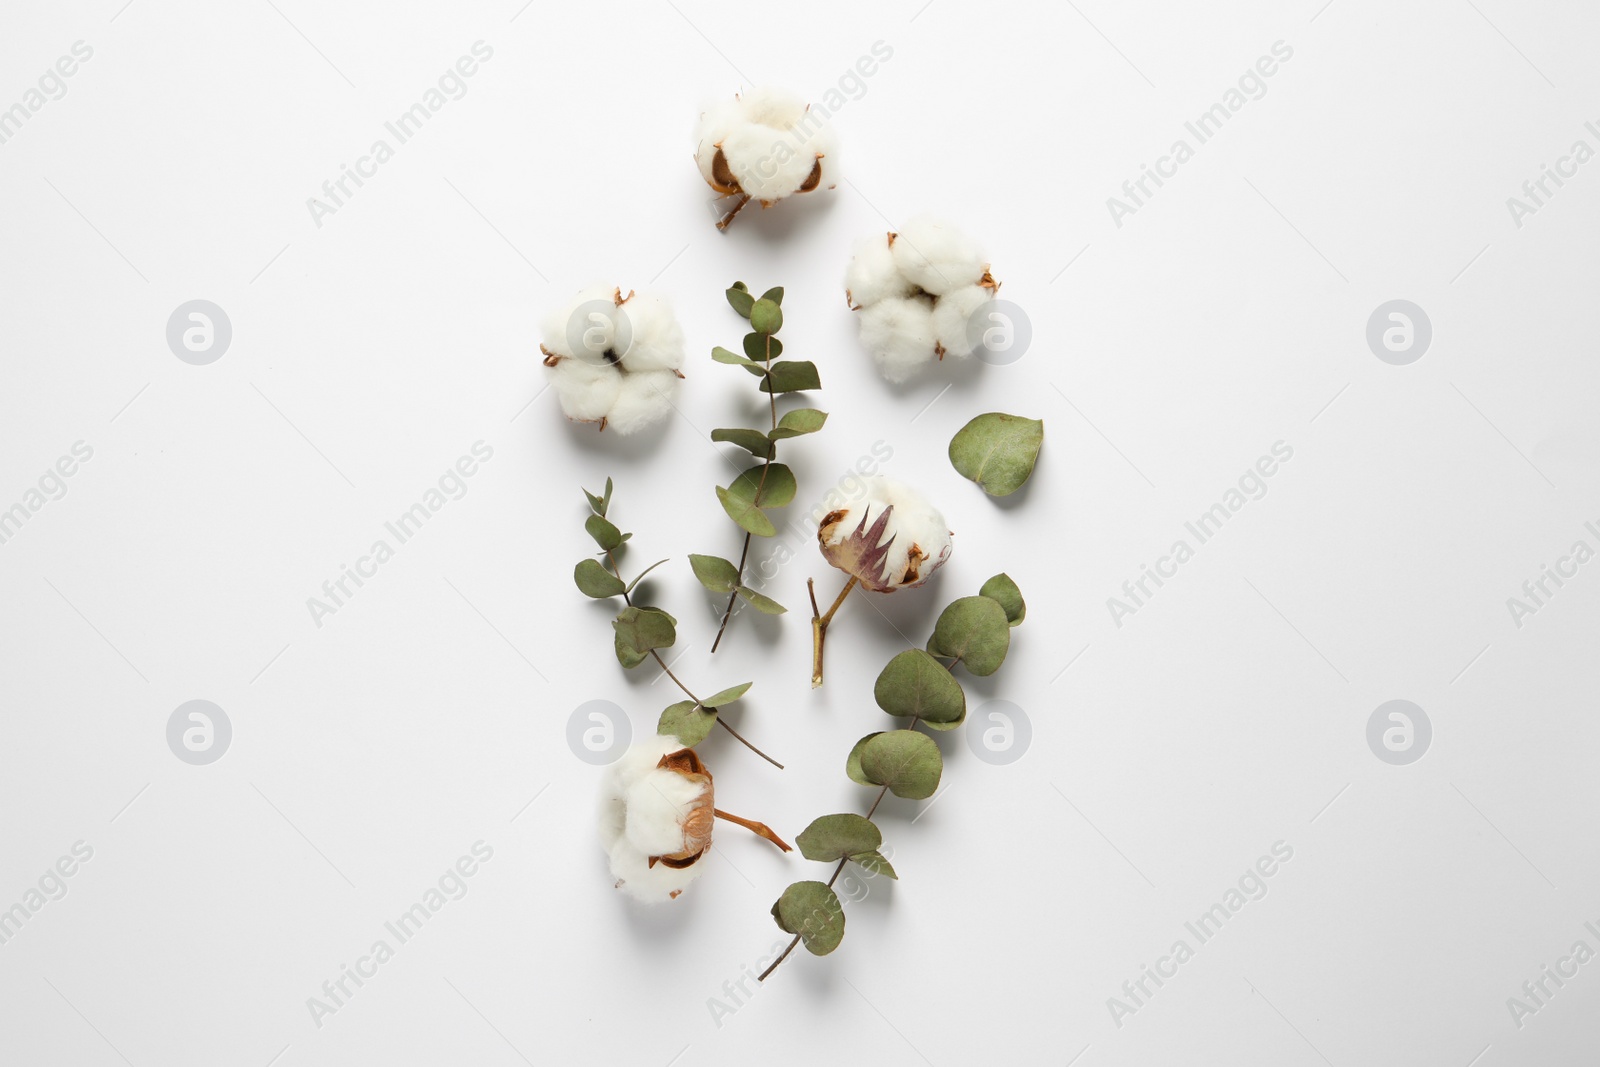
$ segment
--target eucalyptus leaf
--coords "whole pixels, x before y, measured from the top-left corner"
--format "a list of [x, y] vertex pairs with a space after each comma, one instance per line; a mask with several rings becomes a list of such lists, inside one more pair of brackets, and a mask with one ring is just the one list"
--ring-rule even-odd
[[726, 297], [730, 305], [738, 314], [748, 319], [751, 315], [755, 299], [740, 282], [726, 291]]
[[715, 725], [717, 717], [715, 712], [705, 710], [690, 699], [671, 705], [662, 712], [658, 722], [657, 733], [676, 737], [683, 745], [692, 747], [705, 739]]
[[867, 744], [882, 735], [881, 731], [868, 734], [860, 739], [852, 748], [847, 758], [846, 771], [848, 777], [853, 781], [863, 785], [880, 784], [874, 782], [867, 778], [861, 764], [861, 755]]
[[948, 457], [958, 473], [976, 483], [991, 496], [1007, 496], [1020, 488], [1033, 472], [1043, 440], [1043, 422], [1002, 413], [990, 412], [972, 419], [951, 439]]
[[783, 393], [821, 388], [820, 377], [814, 362], [786, 360], [774, 363], [770, 373], [760, 387], [761, 391]]
[[1009, 649], [1010, 637], [1010, 623], [1005, 608], [995, 599], [981, 595], [960, 598], [946, 607], [937, 620], [929, 649], [936, 654], [957, 659], [972, 675], [983, 676], [993, 674], [1003, 662]]
[[713, 360], [721, 363], [742, 366], [759, 374], [765, 375], [766, 369], [762, 364], [737, 354], [721, 346], [713, 348], [712, 355]]
[[588, 517], [585, 522], [585, 529], [603, 551], [611, 551], [617, 548], [625, 540], [619, 529], [601, 515], [595, 514]]
[[980, 595], [996, 600], [1005, 611], [1011, 627], [1015, 627], [1024, 621], [1026, 614], [1026, 605], [1018, 586], [1006, 573], [1000, 573], [987, 580], [980, 589]]
[[637, 575], [632, 581], [627, 584], [625, 591], [631, 593], [650, 572], [668, 561], [667, 559], [662, 559], [651, 565]]
[[619, 595], [626, 591], [624, 583], [596, 560], [591, 558], [586, 558], [577, 564], [574, 571], [574, 579], [577, 586], [585, 595], [597, 599], [605, 599]]
[[766, 434], [753, 429], [738, 427], [732, 428], [718, 428], [711, 431], [710, 438], [713, 442], [732, 443], [748, 451], [758, 459], [765, 460], [771, 456], [771, 442]]
[[741, 499], [762, 507], [781, 507], [791, 503], [797, 492], [797, 483], [791, 468], [784, 464], [775, 462], [764, 465], [748, 468], [727, 486], [728, 492]]
[[769, 518], [753, 503], [737, 496], [724, 487], [718, 486], [715, 493], [730, 518], [743, 529], [758, 536], [769, 537], [776, 535], [776, 528]]
[[887, 786], [896, 796], [912, 799], [925, 799], [936, 793], [942, 772], [942, 755], [933, 740], [925, 734], [912, 730], [894, 730], [877, 735], [866, 742], [861, 751], [860, 764], [863, 775], [873, 784]]
[[583, 492], [593, 512], [599, 514], [603, 515], [605, 510], [605, 503], [602, 497], [596, 495], [584, 489]]
[[689, 559], [694, 573], [703, 586], [714, 592], [728, 593], [733, 591], [739, 584], [739, 576], [737, 567], [729, 561], [722, 558], [708, 555], [690, 554]]
[[882, 845], [882, 835], [878, 827], [865, 817], [855, 814], [833, 814], [817, 818], [795, 838], [795, 844], [805, 858], [815, 861], [828, 862], [876, 851]]
[[889, 715], [919, 718], [935, 728], [951, 729], [965, 718], [966, 704], [963, 690], [947, 669], [927, 652], [920, 649], [908, 649], [895, 656], [885, 667], [876, 680], [873, 694], [879, 706]]
[[798, 935], [807, 949], [815, 955], [825, 955], [837, 948], [844, 934], [845, 914], [837, 896], [831, 888], [819, 881], [801, 881], [789, 885], [771, 910], [777, 925], [787, 933]]
[[781, 354], [783, 347], [782, 342], [776, 337], [759, 333], [751, 333], [744, 336], [743, 345], [747, 357], [761, 367], [765, 374], [765, 363], [770, 359], [777, 359]]
[[786, 613], [786, 608], [774, 600], [744, 585], [739, 585], [736, 591], [739, 596], [744, 599], [763, 614], [774, 615]]
[[851, 860], [873, 875], [885, 875], [891, 879], [898, 880], [897, 872], [886, 858], [876, 851], [863, 854], [850, 856]]
[[756, 332], [769, 335], [777, 333], [782, 328], [783, 316], [779, 303], [763, 298], [754, 302], [748, 316], [753, 328]]
[[784, 296], [784, 288], [780, 286], [768, 289], [762, 296], [761, 299], [770, 301], [776, 304], [781, 304]]
[[769, 437], [774, 441], [817, 432], [822, 429], [828, 417], [827, 413], [817, 409], [805, 408], [798, 408], [785, 413], [780, 419], [776, 428], [770, 432]]
[[615, 634], [615, 649], [618, 660], [626, 668], [631, 669], [644, 661], [652, 650], [671, 646], [676, 640], [675, 619], [664, 611], [653, 608], [631, 606], [624, 609], [613, 622]]
[[704, 699], [701, 704], [707, 708], [718, 708], [734, 702], [744, 695], [754, 683], [747, 682], [724, 690]]

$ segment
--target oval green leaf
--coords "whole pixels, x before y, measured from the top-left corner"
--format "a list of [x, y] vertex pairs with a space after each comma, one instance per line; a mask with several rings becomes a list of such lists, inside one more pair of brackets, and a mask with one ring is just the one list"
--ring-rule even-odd
[[865, 817], [855, 814], [834, 814], [817, 818], [795, 838], [795, 843], [805, 858], [821, 862], [829, 862], [878, 850], [882, 843], [882, 835], [878, 827]]
[[599, 514], [593, 514], [585, 520], [585, 529], [603, 551], [611, 551], [615, 549], [625, 540], [617, 527]]
[[574, 571], [574, 580], [578, 587], [585, 595], [597, 599], [604, 599], [622, 594], [626, 588], [623, 582], [593, 558], [586, 558], [577, 564]]
[[772, 913], [778, 926], [786, 932], [799, 936], [808, 951], [816, 955], [825, 955], [836, 949], [843, 937], [845, 922], [843, 909], [835, 892], [821, 881], [802, 881], [791, 884], [773, 906]]
[[990, 578], [980, 589], [980, 595], [993, 599], [1000, 603], [1006, 614], [1010, 626], [1015, 627], [1025, 620], [1026, 612], [1026, 605], [1018, 586], [1007, 574], [1001, 573]]
[[929, 649], [937, 654], [955, 658], [973, 675], [986, 676], [995, 672], [1003, 662], [1009, 649], [1010, 623], [1006, 611], [997, 600], [981, 595], [961, 598], [947, 606], [937, 620]]
[[817, 432], [822, 429], [828, 417], [827, 413], [817, 409], [799, 408], [785, 413], [774, 430], [768, 436], [774, 441]]
[[860, 739], [852, 748], [847, 758], [846, 771], [848, 777], [857, 784], [868, 785], [880, 784], [869, 779], [862, 768], [861, 755], [866, 745], [874, 739], [882, 735], [881, 731], [868, 734]]
[[737, 313], [746, 318], [750, 317], [755, 298], [748, 292], [743, 283], [737, 283], [726, 291], [726, 297], [730, 305]]
[[730, 518], [743, 529], [758, 536], [769, 537], [776, 535], [776, 528], [769, 518], [753, 503], [736, 496], [724, 487], [716, 486], [716, 495]]
[[665, 612], [654, 608], [631, 606], [624, 609], [613, 622], [615, 634], [615, 651], [620, 663], [630, 670], [644, 661], [652, 650], [671, 646], [675, 641], [675, 619]]
[[779, 304], [771, 300], [763, 298], [754, 301], [748, 316], [754, 331], [763, 334], [775, 334], [782, 328], [783, 316]]
[[820, 376], [814, 363], [807, 361], [781, 361], [773, 364], [770, 373], [760, 386], [761, 391], [782, 393], [816, 389], [821, 388]]
[[871, 875], [885, 875], [891, 879], [898, 880], [897, 873], [887, 859], [875, 850], [865, 854], [850, 856], [851, 861], [856, 863]]
[[747, 586], [741, 585], [737, 589], [737, 594], [763, 614], [774, 615], [786, 613], [786, 608], [774, 600], [759, 593]]
[[689, 559], [694, 573], [703, 586], [714, 592], [727, 593], [732, 591], [739, 585], [739, 575], [736, 566], [726, 559], [708, 555], [690, 554]]
[[721, 691], [702, 701], [703, 706], [709, 708], [719, 708], [739, 699], [750, 689], [753, 684], [748, 682]]
[[860, 759], [862, 772], [871, 783], [886, 786], [897, 796], [910, 799], [925, 799], [936, 793], [942, 772], [942, 755], [931, 737], [913, 730], [895, 730], [883, 733], [869, 740], [862, 749]]
[[1042, 445], [1043, 422], [1003, 413], [987, 413], [970, 420], [951, 440], [948, 451], [950, 460], [958, 473], [976, 483], [991, 496], [1007, 496], [1021, 487], [1032, 474]]
[[773, 462], [765, 465], [765, 476], [762, 466], [748, 468], [727, 487], [729, 492], [740, 499], [762, 507], [782, 507], [791, 503], [797, 493], [797, 483], [792, 470], [785, 464]]
[[704, 740], [716, 723], [716, 713], [702, 708], [693, 701], [680, 701], [663, 710], [658, 722], [657, 733], [676, 737], [683, 745], [691, 747]]
[[965, 718], [966, 704], [963, 690], [947, 669], [925, 650], [909, 649], [895, 656], [884, 668], [875, 683], [874, 696], [880, 708], [890, 715], [920, 718], [936, 728], [952, 728]]

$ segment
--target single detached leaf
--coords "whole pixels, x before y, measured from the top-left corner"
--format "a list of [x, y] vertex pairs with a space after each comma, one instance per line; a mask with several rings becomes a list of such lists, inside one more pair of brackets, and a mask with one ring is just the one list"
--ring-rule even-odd
[[740, 527], [757, 536], [770, 537], [776, 534], [776, 527], [766, 515], [752, 502], [737, 496], [724, 487], [718, 486], [715, 493], [727, 513]]
[[788, 361], [774, 362], [767, 380], [763, 381], [760, 387], [762, 392], [774, 392], [781, 393], [817, 389], [821, 388], [820, 376], [814, 363], [807, 361]]
[[925, 799], [936, 793], [942, 772], [942, 755], [931, 737], [914, 730], [893, 730], [874, 736], [862, 747], [860, 760], [861, 770], [870, 783], [885, 786], [897, 796], [912, 799]]
[[959, 660], [971, 674], [982, 676], [993, 674], [1003, 662], [1009, 649], [1010, 625], [1005, 608], [995, 599], [981, 595], [960, 598], [946, 607], [937, 621], [930, 643], [930, 651]]
[[774, 462], [763, 466], [749, 467], [727, 487], [729, 492], [740, 499], [755, 504], [760, 507], [782, 507], [793, 501], [797, 491], [797, 484], [793, 472], [787, 465]]
[[704, 699], [701, 704], [707, 708], [718, 708], [734, 702], [744, 695], [754, 683], [747, 682], [724, 690]]
[[736, 283], [734, 287], [729, 288], [726, 292], [726, 297], [730, 305], [738, 314], [748, 319], [751, 315], [755, 299], [747, 290], [742, 283]]
[[597, 599], [604, 599], [622, 594], [626, 588], [624, 583], [596, 560], [591, 558], [586, 558], [577, 564], [574, 571], [574, 580], [578, 587], [585, 595]]
[[749, 317], [752, 327], [756, 332], [769, 335], [777, 333], [782, 328], [783, 316], [779, 303], [763, 298], [754, 302], [749, 313]]
[[624, 542], [624, 538], [618, 528], [601, 515], [595, 514], [588, 517], [585, 522], [585, 529], [595, 541], [600, 548], [605, 551], [612, 551]]
[[781, 340], [773, 336], [756, 333], [751, 333], [744, 336], [743, 345], [746, 355], [760, 367], [763, 374], [765, 373], [765, 363], [770, 359], [777, 359], [781, 354], [783, 347]]
[[657, 734], [675, 736], [683, 745], [691, 747], [704, 740], [716, 723], [716, 713], [702, 708], [693, 701], [682, 701], [665, 708], [658, 720]]
[[651, 565], [637, 575], [632, 581], [627, 584], [625, 591], [631, 593], [651, 571], [668, 561], [667, 559], [662, 559]]
[[708, 589], [714, 592], [728, 593], [733, 591], [739, 583], [739, 575], [736, 566], [729, 561], [715, 556], [691, 554], [689, 560], [697, 579]]
[[984, 583], [980, 590], [980, 595], [996, 600], [1005, 611], [1011, 628], [1025, 621], [1026, 605], [1018, 586], [1007, 574], [1001, 573], [992, 577]]
[[881, 874], [898, 881], [898, 875], [888, 860], [877, 851], [851, 856], [851, 861], [856, 863], [871, 874], [876, 875]]
[[874, 739], [882, 735], [881, 731], [868, 734], [859, 740], [852, 748], [847, 758], [846, 772], [848, 777], [853, 781], [863, 785], [869, 785], [878, 784], [867, 778], [861, 764], [861, 755], [866, 745]]
[[761, 299], [770, 301], [776, 304], [781, 304], [784, 294], [784, 288], [780, 286], [771, 288], [762, 295]]
[[975, 482], [991, 496], [1007, 496], [1021, 487], [1033, 472], [1043, 440], [1043, 422], [1003, 413], [986, 413], [971, 420], [954, 436], [949, 445], [949, 458], [958, 473]]
[[736, 593], [763, 614], [771, 615], [784, 614], [787, 609], [776, 601], [763, 595], [744, 585], [739, 585]]
[[772, 913], [778, 926], [786, 932], [799, 936], [809, 952], [820, 956], [832, 952], [840, 943], [844, 934], [845, 918], [842, 906], [833, 890], [820, 881], [802, 881], [791, 884], [773, 906]]
[[767, 435], [754, 429], [734, 427], [714, 429], [709, 436], [713, 442], [733, 443], [747, 450], [758, 459], [765, 460], [771, 455], [771, 443]]
[[874, 696], [879, 706], [890, 715], [920, 718], [936, 728], [952, 728], [965, 718], [966, 704], [963, 690], [947, 669], [928, 653], [920, 649], [909, 649], [895, 656], [880, 673], [874, 687]]
[[822, 429], [828, 417], [827, 413], [816, 409], [800, 408], [785, 413], [779, 421], [777, 426], [769, 435], [772, 440], [784, 439], [817, 432]]
[[631, 606], [624, 609], [613, 622], [615, 634], [615, 650], [620, 663], [630, 670], [644, 661], [652, 650], [671, 646], [676, 639], [675, 619], [660, 609]]
[[828, 862], [877, 850], [882, 845], [882, 836], [878, 827], [865, 817], [854, 814], [834, 814], [817, 818], [795, 838], [795, 843], [805, 858], [815, 861]]

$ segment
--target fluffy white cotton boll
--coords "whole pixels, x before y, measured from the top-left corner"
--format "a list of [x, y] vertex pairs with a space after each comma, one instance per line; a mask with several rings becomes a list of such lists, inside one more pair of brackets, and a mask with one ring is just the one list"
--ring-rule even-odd
[[951, 534], [942, 514], [917, 492], [901, 482], [880, 476], [865, 478], [866, 493], [844, 506], [827, 512], [818, 528], [820, 550], [832, 565], [859, 578], [864, 588], [881, 593], [921, 585], [948, 559], [952, 547]]
[[949, 224], [924, 214], [911, 220], [899, 231], [892, 248], [900, 273], [929, 294], [941, 295], [957, 287], [978, 282], [985, 272], [987, 264], [977, 244]]
[[627, 318], [631, 335], [626, 348], [620, 355], [622, 366], [628, 372], [667, 370], [675, 371], [683, 365], [685, 358], [684, 334], [668, 302], [659, 296], [640, 294], [626, 301], [622, 308]]
[[627, 812], [625, 830], [627, 840], [646, 856], [674, 854], [686, 848], [683, 820], [708, 788], [707, 783], [695, 781], [669, 770], [655, 769], [629, 789], [625, 798]]
[[551, 368], [552, 380], [563, 413], [570, 419], [586, 422], [596, 422], [608, 416], [618, 401], [624, 377], [616, 367], [605, 363], [591, 363], [581, 358], [562, 358]]
[[585, 305], [601, 302], [614, 305], [616, 286], [608, 283], [595, 283], [580, 290], [560, 306], [547, 313], [541, 321], [541, 346], [545, 353], [561, 357], [579, 357], [591, 362], [603, 362], [603, 353], [613, 338], [615, 331], [609, 323], [599, 323], [597, 329], [589, 329], [590, 323], [581, 323], [574, 329], [574, 318]]
[[900, 273], [885, 232], [857, 240], [844, 280], [850, 307], [857, 308], [868, 306], [890, 297], [906, 298], [916, 291], [915, 286]]
[[739, 101], [741, 118], [747, 122], [782, 130], [796, 125], [807, 110], [807, 102], [792, 92], [779, 88], [767, 86], [753, 89], [741, 95]]
[[891, 382], [902, 382], [935, 358], [935, 339], [933, 325], [933, 300], [921, 295], [907, 298], [888, 297], [858, 311], [860, 339], [874, 359], [881, 374]]
[[714, 809], [711, 777], [695, 755], [673, 736], [650, 737], [631, 747], [604, 772], [597, 828], [618, 888], [640, 900], [653, 903], [667, 901], [677, 896], [704, 869], [703, 851], [710, 846]]
[[711, 861], [705, 858], [687, 867], [677, 868], [659, 862], [651, 867], [649, 857], [635, 849], [624, 838], [608, 851], [610, 871], [619, 889], [631, 897], [645, 903], [655, 904], [668, 902], [674, 899], [704, 871]]
[[642, 371], [621, 375], [619, 391], [607, 414], [607, 427], [624, 436], [643, 430], [662, 421], [670, 411], [679, 380], [674, 371]]
[[760, 87], [727, 104], [716, 105], [703, 112], [696, 129], [696, 162], [705, 181], [722, 193], [742, 193], [767, 203], [795, 194], [831, 186], [837, 182], [836, 135], [821, 114], [810, 110], [803, 99], [786, 91]]
[[936, 342], [943, 348], [945, 355], [960, 358], [970, 356], [975, 349], [969, 334], [969, 324], [974, 315], [993, 300], [993, 290], [980, 285], [966, 285], [952, 290], [939, 297], [933, 310], [932, 323]]
[[761, 125], [746, 125], [730, 133], [723, 143], [724, 156], [742, 191], [760, 200], [776, 200], [797, 192], [810, 176], [816, 165], [815, 152], [807, 147], [794, 133]]

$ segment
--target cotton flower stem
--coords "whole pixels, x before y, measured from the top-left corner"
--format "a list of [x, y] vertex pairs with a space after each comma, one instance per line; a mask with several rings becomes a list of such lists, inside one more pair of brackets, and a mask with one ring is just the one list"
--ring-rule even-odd
[[[715, 653], [726, 630], [738, 598], [738, 589], [742, 584], [742, 577], [747, 562], [753, 534], [746, 531], [737, 569], [735, 588], [729, 595], [729, 600], [710, 651]], [[769, 442], [766, 456], [754, 498], [759, 500], [775, 455], [775, 446]], [[765, 361], [769, 385], [772, 364], [771, 335], [767, 335], [765, 341]], [[772, 390], [769, 394], [771, 426], [774, 431], [777, 427], [776, 392]]]
[[[731, 734], [738, 741], [757, 755], [779, 769], [785, 769], [783, 765], [758, 748], [740, 734], [717, 713], [716, 723]], [[666, 675], [691, 699], [698, 705], [703, 706], [700, 698], [695, 694], [674, 674], [665, 660], [657, 650], [652, 649], [651, 654]], [[614, 575], [621, 581], [620, 568], [612, 551], [606, 551], [606, 557]], [[633, 606], [630, 594], [625, 590], [622, 595], [626, 605]]]
[[721, 231], [726, 231], [736, 215], [749, 203], [752, 197], [742, 192], [738, 194], [739, 200], [732, 210], [716, 223], [716, 227]]
[[740, 825], [777, 846], [780, 850], [787, 852], [792, 851], [792, 846], [784, 841], [764, 823], [757, 822], [739, 817], [718, 809], [714, 809], [715, 817]]
[[852, 575], [834, 602], [825, 614], [818, 614], [814, 591], [814, 582], [808, 578], [808, 589], [811, 595], [814, 614], [812, 622], [814, 645], [812, 687], [817, 688], [823, 684], [824, 645], [827, 628], [833, 617], [849, 594], [859, 582], [859, 577]]

